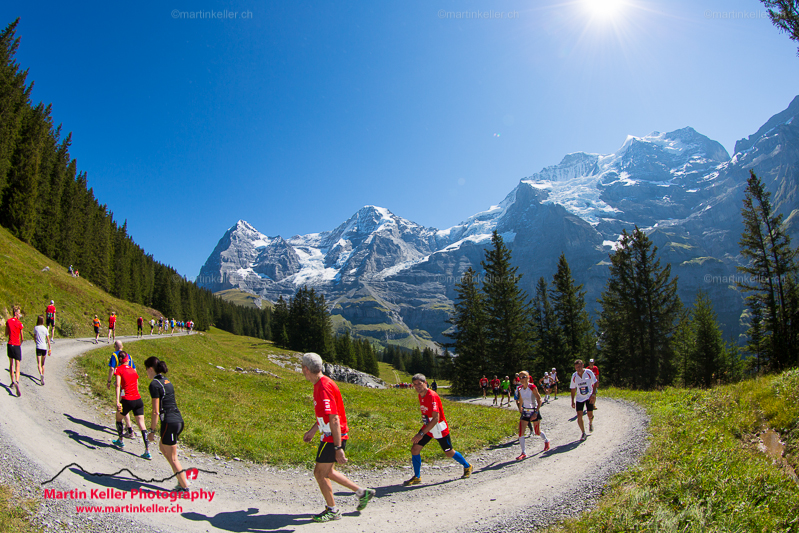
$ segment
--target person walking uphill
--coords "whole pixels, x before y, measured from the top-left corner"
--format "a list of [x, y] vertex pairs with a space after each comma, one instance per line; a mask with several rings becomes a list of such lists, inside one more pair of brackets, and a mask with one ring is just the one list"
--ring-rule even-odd
[[406, 486], [421, 484], [421, 450], [432, 438], [436, 439], [445, 455], [457, 461], [464, 468], [462, 478], [469, 478], [473, 468], [460, 453], [454, 450], [452, 446], [449, 429], [440, 399], [437, 393], [428, 388], [426, 378], [423, 374], [417, 374], [412, 377], [412, 384], [418, 394], [423, 425], [419, 432], [413, 436], [411, 452], [414, 475], [402, 484]]
[[313, 394], [315, 415], [317, 420], [303, 436], [304, 442], [311, 442], [317, 431], [321, 431], [321, 441], [317, 451], [314, 475], [327, 505], [323, 512], [313, 517], [315, 522], [325, 522], [341, 519], [341, 512], [335, 504], [331, 480], [354, 491], [359, 499], [358, 511], [365, 509], [368, 503], [374, 497], [376, 490], [369, 488], [361, 488], [335, 469], [335, 463], [347, 463], [345, 452], [348, 436], [347, 419], [340, 391], [335, 382], [322, 374], [323, 364], [321, 357], [314, 353], [305, 353], [302, 358], [302, 371], [305, 379], [313, 384]]
[[151, 380], [149, 391], [152, 402], [152, 412], [149, 439], [150, 443], [155, 441], [156, 423], [160, 419], [160, 441], [159, 448], [177, 477], [178, 485], [175, 490], [184, 491], [188, 489], [188, 483], [178, 458], [177, 447], [178, 437], [184, 428], [184, 421], [177, 406], [173, 384], [163, 376], [168, 372], [166, 363], [151, 355], [144, 363], [147, 375]]
[[[114, 373], [116, 380], [115, 395], [117, 408], [116, 419], [116, 426], [119, 439], [111, 442], [118, 448], [124, 448], [123, 435], [123, 417], [132, 411], [142, 435], [146, 451], [140, 456], [145, 459], [151, 459], [146, 428], [144, 421], [144, 406], [138, 390], [138, 373], [129, 366], [130, 358], [126, 352], [122, 351], [118, 354], [119, 364]], [[124, 388], [125, 396], [121, 398], [121, 392]]]
[[583, 409], [586, 408], [589, 421], [589, 431], [593, 431], [594, 408], [592, 403], [595, 399], [596, 389], [596, 380], [591, 370], [585, 369], [583, 361], [579, 359], [574, 362], [575, 371], [572, 377], [570, 386], [572, 402], [572, 408], [576, 408], [577, 418], [578, 425], [582, 433], [580, 441], [585, 441], [587, 436], [585, 431], [583, 419]]
[[19, 380], [22, 355], [21, 345], [23, 341], [23, 332], [24, 326], [20, 321], [21, 311], [19, 306], [13, 307], [13, 316], [6, 321], [5, 331], [7, 342], [7, 353], [9, 360], [9, 372], [12, 385], [15, 389], [18, 397], [22, 396], [19, 386]]

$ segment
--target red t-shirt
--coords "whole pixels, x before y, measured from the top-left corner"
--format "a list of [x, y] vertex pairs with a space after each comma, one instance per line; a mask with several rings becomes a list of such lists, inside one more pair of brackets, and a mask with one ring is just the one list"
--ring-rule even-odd
[[595, 377], [598, 383], [599, 379], [599, 371], [597, 366], [593, 366], [590, 368]]
[[488, 379], [486, 378], [481, 378], [480, 381], [480, 386], [483, 387], [488, 387]]
[[113, 315], [109, 317], [109, 328], [114, 328], [116, 320], [116, 317], [117, 316]]
[[492, 388], [500, 388], [501, 382], [499, 379], [493, 379], [492, 381], [491, 379], [491, 384]]
[[115, 377], [117, 375], [121, 376], [121, 388], [125, 390], [124, 399], [129, 401], [132, 400], [140, 399], [141, 397], [138, 390], [138, 373], [126, 364], [118, 366], [114, 372]]
[[22, 331], [24, 328], [23, 324], [15, 317], [9, 318], [6, 323], [6, 330], [8, 337], [8, 344], [15, 346], [20, 346], [22, 339]]
[[138, 326], [142, 326], [143, 324], [143, 318], [141, 317], [140, 316], [137, 320], [137, 324]]
[[[423, 424], [427, 425], [433, 417], [433, 413], [438, 412], [439, 414], [438, 427], [434, 427], [432, 431], [426, 434], [433, 438], [441, 438], [449, 435], [449, 430], [444, 413], [441, 400], [437, 393], [429, 389], [424, 396], [419, 395], [420, 408], [422, 415]], [[436, 435], [438, 429], [440, 432], [440, 436]]]
[[314, 409], [318, 424], [319, 429], [322, 434], [322, 441], [332, 443], [334, 442], [330, 425], [330, 415], [338, 415], [342, 440], [346, 440], [348, 431], [347, 421], [342, 398], [339, 388], [334, 381], [326, 376], [323, 376], [314, 386], [313, 399], [314, 397]]
[[55, 306], [51, 304], [47, 306], [46, 311], [46, 317], [49, 318], [54, 318], [56, 311], [56, 310]]

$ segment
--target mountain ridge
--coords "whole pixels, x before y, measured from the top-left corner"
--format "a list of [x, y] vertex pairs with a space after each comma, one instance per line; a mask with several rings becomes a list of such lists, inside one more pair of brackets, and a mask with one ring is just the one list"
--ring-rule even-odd
[[384, 341], [414, 346], [444, 341], [456, 283], [463, 271], [470, 266], [479, 271], [484, 249], [494, 229], [504, 237], [523, 276], [523, 287], [530, 295], [539, 276], [552, 279], [561, 250], [566, 254], [578, 282], [586, 285], [588, 308], [593, 311], [607, 277], [607, 257], [622, 231], [636, 225], [646, 230], [681, 280], [681, 295], [688, 303], [699, 288], [708, 292], [716, 305], [728, 336], [740, 335], [743, 304], [740, 293], [726, 285], [711, 281], [739, 265], [740, 207], [749, 168], [763, 174], [779, 208], [788, 217], [797, 209], [796, 185], [799, 167], [799, 130], [792, 122], [799, 109], [799, 96], [784, 110], [771, 117], [758, 131], [735, 145], [746, 149], [730, 156], [721, 144], [688, 127], [664, 133], [655, 131], [643, 137], [628, 136], [617, 151], [607, 155], [576, 152], [564, 156], [560, 162], [521, 179], [501, 202], [446, 229], [429, 228], [403, 218], [382, 207], [366, 205], [333, 230], [288, 238], [266, 236], [242, 219], [224, 234], [200, 272], [201, 284], [215, 292], [236, 287], [271, 300], [292, 295], [300, 285], [314, 286], [329, 298], [336, 328]]

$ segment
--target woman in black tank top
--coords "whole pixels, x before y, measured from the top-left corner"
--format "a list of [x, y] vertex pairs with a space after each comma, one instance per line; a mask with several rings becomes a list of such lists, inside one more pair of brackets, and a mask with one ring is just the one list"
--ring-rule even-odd
[[156, 422], [160, 420], [159, 434], [161, 439], [159, 446], [160, 450], [169, 463], [178, 480], [178, 490], [187, 490], [188, 483], [178, 458], [177, 449], [177, 438], [185, 426], [175, 398], [174, 385], [164, 377], [168, 370], [166, 363], [155, 357], [149, 357], [144, 363], [148, 377], [152, 380], [149, 387], [150, 396], [152, 400], [152, 412], [149, 437], [152, 442], [154, 439]]

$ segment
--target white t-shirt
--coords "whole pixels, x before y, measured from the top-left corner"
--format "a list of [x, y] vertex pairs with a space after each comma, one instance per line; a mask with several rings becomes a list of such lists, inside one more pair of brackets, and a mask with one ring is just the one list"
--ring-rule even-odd
[[537, 402], [534, 402], [534, 393], [533, 395], [534, 386], [529, 384], [526, 389], [522, 386], [517, 387], [517, 391], [518, 397], [522, 405], [522, 409], [526, 410], [537, 409]]
[[36, 346], [37, 349], [48, 349], [47, 339], [48, 337], [48, 333], [47, 328], [43, 325], [39, 325], [34, 327], [34, 334]]
[[570, 389], [576, 389], [575, 401], [584, 402], [590, 399], [593, 392], [593, 386], [597, 381], [591, 370], [584, 369], [582, 377], [579, 376], [577, 372], [574, 372], [571, 381]]

